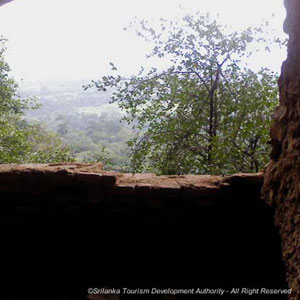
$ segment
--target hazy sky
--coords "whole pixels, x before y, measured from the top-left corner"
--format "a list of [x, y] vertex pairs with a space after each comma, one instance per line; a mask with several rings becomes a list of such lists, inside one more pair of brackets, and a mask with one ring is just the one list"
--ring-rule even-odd
[[[270, 19], [273, 12], [275, 16], [272, 20], [272, 24], [276, 29], [278, 36], [284, 36], [282, 32], [282, 25], [285, 15], [283, 0], [158, 0], [16, 0], [0, 8], [0, 33], [10, 40], [7, 47], [6, 59], [9, 63], [17, 80], [24, 79], [25, 82], [38, 80], [59, 79], [83, 79], [88, 80], [97, 78], [109, 71], [108, 63], [113, 60], [125, 74], [136, 71], [140, 65], [144, 64], [147, 45], [132, 33], [122, 30], [133, 17], [146, 18], [172, 17], [181, 14], [185, 11], [194, 11], [219, 13], [222, 22], [231, 25], [235, 28], [242, 28], [259, 25], [262, 19]], [[257, 64], [265, 64], [278, 72], [282, 61], [285, 59], [285, 51], [279, 51], [258, 59]]]

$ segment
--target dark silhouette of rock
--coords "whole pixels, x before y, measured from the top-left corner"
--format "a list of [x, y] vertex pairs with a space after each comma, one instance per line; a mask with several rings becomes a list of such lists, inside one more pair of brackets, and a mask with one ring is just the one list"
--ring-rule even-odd
[[[0, 165], [0, 227], [3, 231], [1, 237], [1, 276], [2, 280], [1, 299], [39, 299], [42, 293], [44, 300], [62, 300], [87, 299], [89, 288], [100, 288], [106, 286], [113, 288], [201, 288], [219, 288], [250, 287], [286, 288], [285, 271], [281, 256], [279, 235], [273, 223], [273, 210], [259, 197], [263, 181], [263, 174], [237, 174], [229, 176], [156, 176], [152, 174], [124, 174], [103, 171], [100, 165], [71, 163], [50, 165]], [[147, 299], [186, 299], [187, 295], [148, 295]], [[120, 294], [120, 299], [131, 299], [132, 295]], [[287, 299], [284, 294], [276, 299]], [[138, 299], [144, 299], [144, 295], [138, 295]], [[211, 294], [210, 299], [216, 298]]]

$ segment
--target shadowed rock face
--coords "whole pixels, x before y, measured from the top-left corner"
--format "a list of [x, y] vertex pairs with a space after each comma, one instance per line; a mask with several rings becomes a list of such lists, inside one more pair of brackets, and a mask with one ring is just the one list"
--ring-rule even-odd
[[281, 75], [278, 82], [280, 94], [280, 104], [276, 109], [273, 116], [273, 124], [271, 128], [271, 143], [273, 147], [271, 158], [272, 160], [266, 169], [265, 180], [263, 190], [263, 195], [267, 202], [273, 206], [275, 210], [275, 222], [279, 229], [282, 241], [282, 251], [287, 270], [287, 278], [289, 285], [293, 290], [293, 292], [289, 299], [300, 299], [300, 203], [299, 199], [300, 193], [300, 29], [300, 0], [285, 0], [287, 15], [284, 25], [285, 32], [289, 35], [288, 50], [288, 56], [286, 61], [282, 65]]
[[[121, 174], [102, 171], [101, 165], [73, 164], [59, 165], [0, 165], [0, 200], [1, 252], [1, 299], [32, 299], [55, 300], [86, 299], [89, 287], [176, 288], [282, 288], [286, 288], [285, 271], [281, 256], [279, 235], [273, 223], [273, 210], [259, 197], [264, 174], [239, 174], [225, 177], [213, 176], [156, 176], [152, 174]], [[132, 299], [130, 295], [121, 295], [120, 299]], [[172, 299], [188, 299], [184, 295]], [[287, 299], [283, 294], [275, 299]], [[151, 299], [165, 299], [154, 295]]]
[[[16, 220], [43, 215], [68, 212], [76, 212], [83, 209], [88, 205], [98, 206], [102, 208], [106, 206], [114, 213], [126, 213], [137, 212], [140, 217], [143, 211], [148, 209], [157, 212], [169, 214], [164, 216], [171, 222], [173, 213], [175, 219], [181, 207], [189, 206], [193, 209], [227, 202], [223, 199], [229, 195], [236, 194], [244, 185], [254, 189], [248, 192], [254, 196], [253, 202], [260, 201], [259, 193], [263, 180], [263, 174], [238, 174], [224, 177], [207, 175], [159, 176], [150, 173], [136, 174], [128, 174], [103, 171], [101, 164], [66, 163], [67, 164], [15, 165], [11, 164], [5, 165], [0, 165], [0, 192], [2, 200], [2, 209], [0, 213], [0, 217]], [[161, 215], [157, 215], [160, 222]]]

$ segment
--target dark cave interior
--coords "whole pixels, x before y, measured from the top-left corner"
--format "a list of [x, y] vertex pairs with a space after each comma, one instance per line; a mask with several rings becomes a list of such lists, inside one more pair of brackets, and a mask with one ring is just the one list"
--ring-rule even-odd
[[[114, 178], [111, 174], [104, 181], [105, 175], [93, 174], [103, 180], [97, 194], [94, 188], [100, 185], [91, 179], [91, 173], [81, 173], [76, 180], [76, 171], [72, 174], [59, 170], [57, 178], [61, 178], [51, 186], [50, 177], [58, 173], [36, 172], [2, 173], [2, 183], [8, 175], [14, 190], [8, 184], [1, 190], [1, 223], [3, 228], [1, 266], [2, 294], [7, 295], [7, 299], [42, 299], [56, 300], [69, 299], [86, 299], [88, 287], [135, 288], [222, 288], [230, 290], [234, 288], [287, 288], [284, 265], [282, 260], [280, 236], [273, 222], [273, 211], [260, 197], [262, 176], [252, 180], [257, 175], [244, 176], [240, 175], [227, 179], [227, 185], [216, 185], [220, 192], [212, 192], [207, 185], [188, 185], [172, 195], [173, 187], [167, 187], [152, 191], [151, 180], [139, 186], [127, 186], [135, 190], [134, 194], [126, 192], [126, 185], [122, 186], [122, 193], [117, 193], [118, 179], [109, 182], [108, 178]], [[138, 296], [139, 299], [164, 299], [150, 296]], [[175, 300], [189, 298], [189, 296], [176, 296]], [[286, 296], [272, 296], [277, 299], [286, 299]], [[120, 299], [125, 299], [133, 296], [121, 295]], [[190, 297], [196, 299], [195, 295]]]

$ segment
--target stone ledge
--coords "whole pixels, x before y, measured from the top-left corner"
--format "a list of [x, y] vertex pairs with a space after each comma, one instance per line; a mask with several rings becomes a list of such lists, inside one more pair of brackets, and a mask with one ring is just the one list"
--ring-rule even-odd
[[60, 164], [30, 164], [18, 165], [14, 164], [8, 165], [6, 164], [0, 165], [0, 192], [11, 194], [26, 192], [41, 196], [57, 189], [84, 186], [88, 189], [89, 196], [91, 192], [94, 198], [104, 193], [119, 196], [130, 196], [164, 198], [192, 197], [203, 198], [220, 198], [229, 190], [239, 187], [254, 186], [259, 190], [263, 183], [263, 173], [247, 174], [244, 173], [227, 176], [191, 175], [175, 176], [171, 175], [167, 176], [157, 176], [150, 173], [138, 174], [120, 173], [103, 171], [101, 164], [65, 163]]

